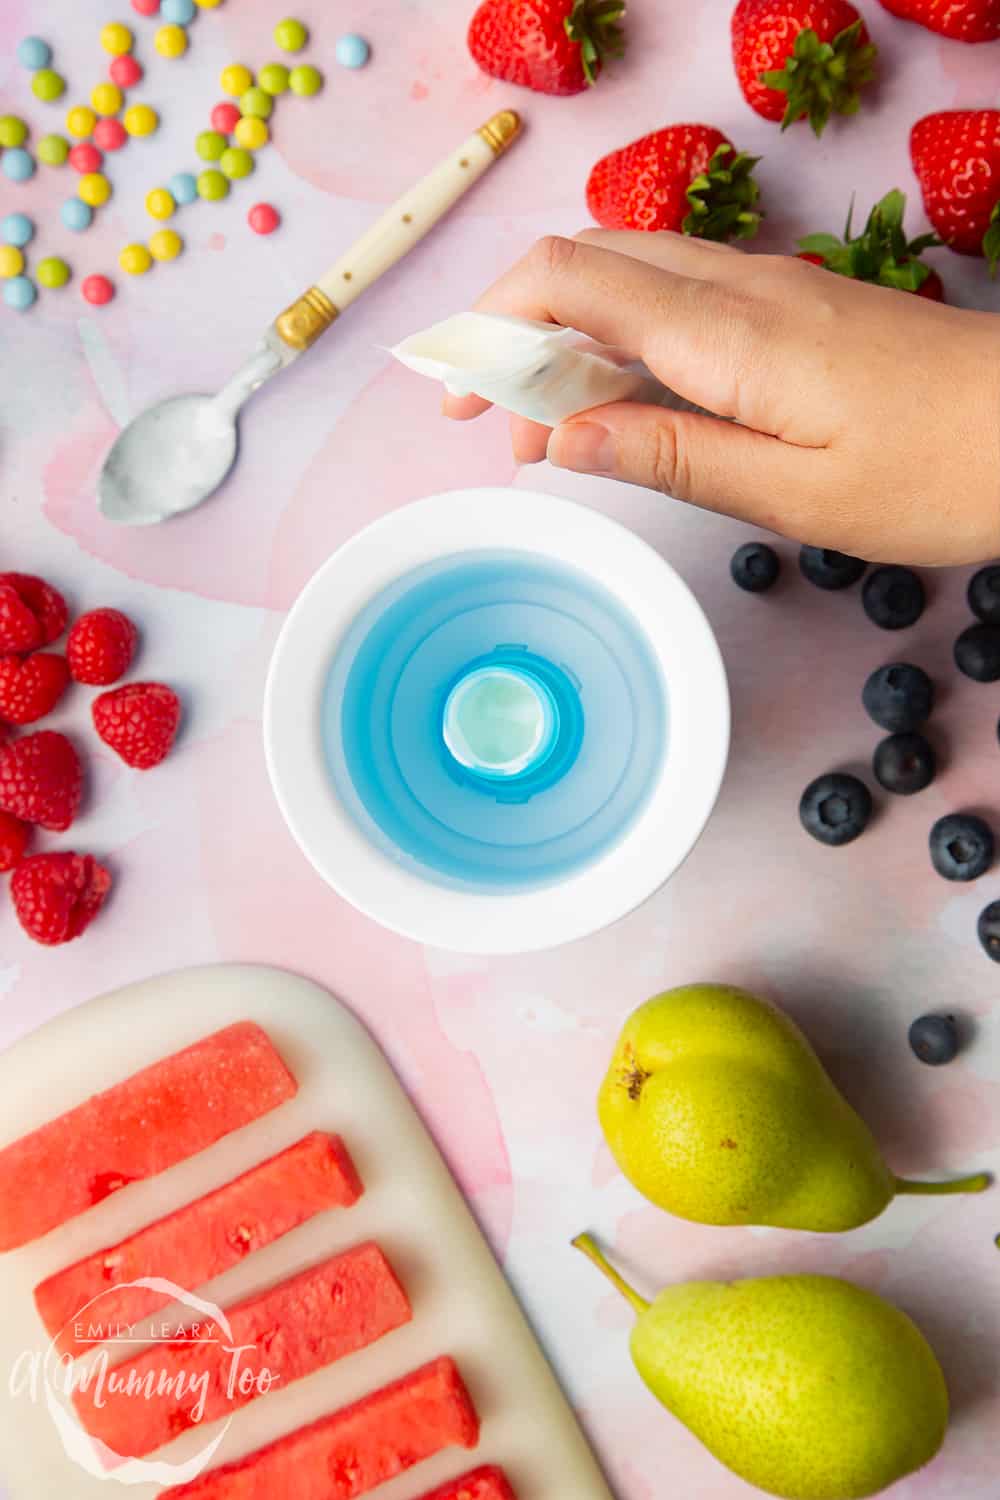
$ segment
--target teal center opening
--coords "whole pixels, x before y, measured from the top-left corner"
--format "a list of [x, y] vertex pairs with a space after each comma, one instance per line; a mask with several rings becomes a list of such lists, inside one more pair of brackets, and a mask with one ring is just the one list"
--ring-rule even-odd
[[562, 880], [612, 848], [635, 822], [658, 779], [667, 751], [667, 689], [657, 662], [638, 622], [611, 592], [576, 570], [529, 553], [483, 549], [445, 557], [411, 571], [378, 594], [359, 615], [336, 651], [323, 693], [322, 732], [326, 760], [336, 792], [363, 831], [393, 862], [441, 885], [487, 891], [526, 889]]

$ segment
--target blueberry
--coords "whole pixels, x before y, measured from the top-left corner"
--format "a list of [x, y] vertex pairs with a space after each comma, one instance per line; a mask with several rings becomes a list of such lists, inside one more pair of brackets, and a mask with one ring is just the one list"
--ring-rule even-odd
[[978, 682], [992, 682], [1000, 679], [1000, 625], [979, 623], [964, 630], [955, 641], [953, 652], [955, 664], [965, 675]]
[[863, 705], [874, 723], [894, 733], [917, 730], [930, 717], [934, 702], [934, 687], [926, 672], [919, 667], [905, 663], [892, 663], [875, 670], [866, 680], [862, 694]]
[[978, 570], [969, 582], [967, 593], [968, 604], [972, 612], [982, 622], [992, 624], [1000, 624], [1000, 565], [991, 565]]
[[981, 911], [977, 924], [977, 931], [980, 943], [987, 955], [995, 962], [1000, 962], [1000, 901], [993, 901]]
[[771, 588], [779, 576], [780, 562], [777, 554], [770, 546], [759, 542], [750, 542], [738, 548], [731, 559], [730, 570], [733, 581], [743, 590], [753, 593], [761, 593]]
[[849, 774], [833, 773], [821, 776], [809, 784], [800, 798], [799, 813], [802, 825], [807, 832], [819, 841], [830, 846], [840, 846], [856, 839], [867, 827], [872, 811], [872, 799], [868, 788], [857, 778]]
[[868, 617], [880, 628], [894, 630], [911, 626], [920, 618], [926, 602], [922, 583], [918, 576], [909, 569], [897, 566], [886, 566], [877, 569], [866, 578], [862, 593], [862, 603]]
[[941, 818], [932, 827], [929, 837], [930, 857], [935, 870], [947, 880], [969, 882], [981, 875], [992, 865], [994, 853], [994, 839], [991, 829], [981, 818], [966, 814], [953, 814]]
[[873, 765], [875, 777], [885, 790], [900, 795], [912, 795], [926, 788], [935, 777], [936, 761], [932, 747], [922, 735], [910, 732], [893, 734], [880, 742], [875, 751]]
[[856, 557], [833, 550], [807, 546], [802, 546], [799, 557], [799, 566], [802, 574], [811, 584], [828, 591], [839, 590], [850, 586], [862, 577], [867, 567], [867, 563]]
[[908, 1036], [910, 1047], [919, 1060], [930, 1065], [948, 1064], [956, 1055], [959, 1048], [958, 1030], [954, 1016], [949, 1015], [943, 1016], [927, 1014], [918, 1018], [910, 1025]]

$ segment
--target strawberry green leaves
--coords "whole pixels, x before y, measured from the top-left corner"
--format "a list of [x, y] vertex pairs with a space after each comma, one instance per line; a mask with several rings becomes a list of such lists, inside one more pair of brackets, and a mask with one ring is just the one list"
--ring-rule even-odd
[[732, 145], [725, 143], [716, 148], [706, 170], [691, 181], [685, 193], [690, 209], [682, 224], [683, 233], [705, 239], [724, 241], [733, 238], [749, 238], [756, 234], [761, 216], [755, 206], [759, 197], [759, 186], [752, 172], [760, 159], [735, 150]]
[[796, 38], [793, 50], [783, 69], [761, 73], [761, 80], [768, 87], [787, 94], [787, 105], [781, 124], [782, 130], [806, 116], [816, 136], [821, 135], [832, 113], [851, 115], [858, 111], [860, 105], [859, 90], [874, 77], [877, 47], [862, 37], [862, 23], [860, 19], [839, 33], [832, 42], [821, 42], [813, 29], [803, 29]]
[[573, 9], [563, 22], [567, 37], [581, 46], [581, 64], [588, 85], [595, 85], [600, 64], [605, 57], [623, 57], [625, 44], [624, 32], [620, 24], [625, 12], [625, 0], [574, 0]]
[[[849, 213], [843, 240], [829, 234], [811, 234], [797, 241], [801, 251], [820, 257], [824, 268], [847, 277], [911, 292], [917, 292], [932, 273], [931, 268], [919, 259], [923, 252], [942, 243], [934, 234], [924, 234], [908, 241], [903, 223], [907, 199], [900, 190], [891, 190], [872, 208], [862, 234], [854, 236], [852, 232], [853, 204]], [[997, 252], [1000, 257], [1000, 214], [998, 214], [997, 235]]]

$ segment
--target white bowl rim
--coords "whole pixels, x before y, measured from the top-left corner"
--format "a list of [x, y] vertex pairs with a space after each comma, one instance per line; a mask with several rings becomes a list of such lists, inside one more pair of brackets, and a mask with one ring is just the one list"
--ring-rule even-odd
[[[433, 948], [476, 954], [513, 954], [558, 946], [608, 926], [639, 906], [673, 874], [693, 847], [714, 807], [725, 771], [730, 737], [730, 703], [724, 663], [709, 622], [687, 585], [660, 554], [626, 527], [587, 506], [540, 492], [486, 486], [449, 491], [417, 500], [367, 526], [331, 555], [306, 585], [287, 617], [273, 653], [265, 693], [263, 724], [268, 771], [279, 807], [295, 840], [320, 876], [352, 905], [382, 925]], [[337, 796], [323, 750], [320, 720], [325, 683], [336, 651], [361, 610], [390, 583], [424, 564], [454, 554], [483, 549], [530, 552], [575, 568], [604, 585], [630, 611], [648, 640], [667, 684], [668, 745], [659, 777], [638, 817], [618, 843], [592, 864], [551, 885], [504, 893], [465, 892], [423, 879], [375, 847]]]

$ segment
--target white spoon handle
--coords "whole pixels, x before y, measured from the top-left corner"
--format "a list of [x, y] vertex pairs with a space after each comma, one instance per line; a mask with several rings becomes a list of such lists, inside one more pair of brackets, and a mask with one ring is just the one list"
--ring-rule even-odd
[[515, 111], [503, 110], [496, 114], [382, 214], [360, 238], [323, 276], [276, 319], [274, 327], [283, 342], [298, 353], [309, 347], [350, 303], [417, 244], [516, 139], [523, 125]]

